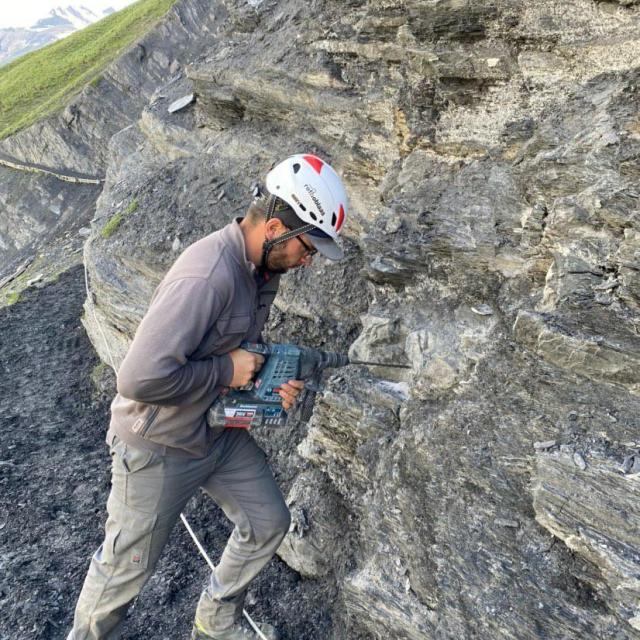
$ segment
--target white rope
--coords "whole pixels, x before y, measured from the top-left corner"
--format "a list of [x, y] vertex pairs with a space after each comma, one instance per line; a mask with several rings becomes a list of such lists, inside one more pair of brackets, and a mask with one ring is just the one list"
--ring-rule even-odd
[[[198, 539], [195, 534], [184, 515], [180, 513], [180, 517], [184, 525], [191, 536], [198, 549], [211, 569], [214, 570], [215, 566]], [[267, 638], [260, 630], [244, 608], [243, 613], [249, 623], [261, 640], [268, 640]]]
[[[95, 323], [98, 327], [102, 336], [104, 343], [110, 362], [112, 368], [115, 374], [116, 370], [114, 359], [109, 347], [107, 339], [102, 327], [98, 321], [94, 302], [90, 292], [88, 276], [85, 261], [83, 261], [85, 284], [87, 298]], [[189, 524], [185, 516], [181, 512], [180, 517], [183, 523], [197, 547], [199, 551], [206, 561], [212, 571], [216, 568], [211, 560]], [[255, 632], [261, 640], [268, 640], [268, 638], [264, 635], [245, 609], [243, 609], [243, 614]]]
[[114, 359], [109, 347], [108, 341], [100, 323], [98, 322], [97, 315], [95, 311], [95, 306], [89, 287], [88, 275], [85, 262], [83, 258], [84, 275], [87, 298], [93, 315], [94, 321], [101, 333], [104, 343], [112, 368], [115, 374], [116, 370]]

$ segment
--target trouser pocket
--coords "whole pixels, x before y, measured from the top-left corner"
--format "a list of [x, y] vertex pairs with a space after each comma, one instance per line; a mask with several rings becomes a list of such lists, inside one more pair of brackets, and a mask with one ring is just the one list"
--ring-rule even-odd
[[153, 496], [157, 486], [161, 469], [161, 456], [153, 452], [132, 446], [117, 438], [111, 446], [112, 464], [112, 492], [119, 501], [139, 511], [146, 511], [154, 501]]
[[128, 608], [152, 573], [163, 543], [162, 532], [158, 532], [156, 515], [137, 512], [111, 496], [107, 503], [108, 515], [104, 542], [94, 555], [77, 604], [72, 638], [119, 638], [118, 631]]
[[127, 473], [132, 473], [143, 469], [149, 465], [157, 456], [154, 452], [137, 448], [132, 446], [121, 440], [116, 437], [110, 448], [114, 461], [118, 461]]
[[109, 515], [106, 525], [106, 533], [103, 548], [104, 561], [116, 567], [116, 573], [143, 572], [148, 568], [153, 549], [155, 531], [157, 520], [157, 514], [140, 512], [131, 508], [112, 495], [108, 500], [107, 507]]

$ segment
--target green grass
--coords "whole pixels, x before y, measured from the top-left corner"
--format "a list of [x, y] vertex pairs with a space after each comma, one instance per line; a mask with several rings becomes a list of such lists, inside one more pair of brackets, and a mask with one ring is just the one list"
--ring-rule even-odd
[[124, 213], [127, 215], [131, 214], [138, 210], [139, 206], [138, 202], [136, 198], [134, 198], [128, 206]]
[[115, 213], [105, 224], [101, 230], [101, 236], [106, 239], [112, 236], [119, 227], [125, 216], [129, 215], [137, 211], [139, 205], [137, 199], [133, 199], [125, 210]]
[[16, 292], [14, 291], [5, 295], [5, 303], [9, 306], [13, 305], [20, 301], [21, 296], [20, 292]]
[[123, 212], [118, 212], [111, 217], [103, 227], [101, 231], [102, 237], [106, 239], [112, 236], [119, 227], [121, 223], [124, 218]]
[[0, 140], [64, 108], [71, 98], [87, 84], [97, 84], [106, 66], [153, 27], [166, 13], [176, 0], [140, 0], [128, 7], [103, 19], [96, 23], [59, 41], [24, 56], [0, 68]]

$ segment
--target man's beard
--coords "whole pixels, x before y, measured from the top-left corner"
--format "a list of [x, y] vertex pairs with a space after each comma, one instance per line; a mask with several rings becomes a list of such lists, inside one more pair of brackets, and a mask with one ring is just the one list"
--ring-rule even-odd
[[286, 249], [285, 247], [286, 243], [278, 244], [273, 247], [267, 256], [266, 265], [267, 270], [273, 273], [286, 273], [290, 267], [286, 260]]

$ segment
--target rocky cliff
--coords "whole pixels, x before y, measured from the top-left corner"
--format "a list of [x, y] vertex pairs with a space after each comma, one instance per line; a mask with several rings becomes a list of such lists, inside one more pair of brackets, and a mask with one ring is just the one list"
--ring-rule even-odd
[[[640, 11], [635, 2], [459, 0], [212, 2], [202, 58], [187, 66], [186, 76], [152, 93], [138, 121], [111, 136], [108, 155], [100, 156], [108, 173], [85, 254], [93, 294], [84, 317], [89, 336], [104, 362], [121, 359], [157, 282], [182, 248], [246, 210], [251, 187], [279, 157], [305, 149], [326, 157], [344, 175], [353, 207], [344, 235], [347, 259], [335, 265], [317, 259], [312, 268], [285, 277], [270, 320], [270, 337], [412, 366], [410, 370], [348, 368], [330, 377], [310, 422], [257, 433], [287, 494], [294, 522], [279, 556], [310, 583], [325, 585], [335, 596], [328, 604], [333, 639], [386, 638], [640, 638], [640, 253], [638, 209]], [[170, 115], [167, 104], [194, 91], [195, 104]], [[302, 607], [280, 612], [284, 626], [308, 612]], [[182, 0], [175, 10], [188, 13], [200, 6], [195, 0]], [[324, 630], [303, 637], [327, 638]]]

